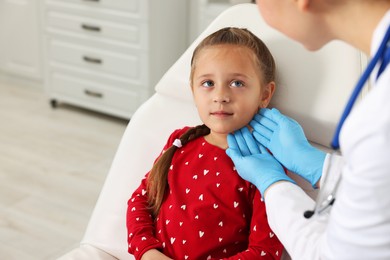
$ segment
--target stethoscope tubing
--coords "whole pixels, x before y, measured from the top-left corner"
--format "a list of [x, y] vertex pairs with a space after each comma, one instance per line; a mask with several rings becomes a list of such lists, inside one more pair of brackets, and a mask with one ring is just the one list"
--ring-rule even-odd
[[[369, 78], [372, 72], [378, 63], [378, 62], [383, 61], [378, 71], [377, 80], [381, 74], [387, 66], [388, 60], [384, 60], [386, 52], [390, 46], [388, 46], [390, 43], [390, 26], [389, 26], [381, 43], [376, 53], [371, 60], [363, 73], [357, 83], [348, 101], [340, 119], [338, 123], [331, 143], [331, 147], [332, 147], [336, 153], [340, 148], [339, 138], [342, 127], [345, 121], [349, 115], [358, 97], [366, 82]], [[331, 207], [334, 203], [336, 199], [336, 193], [341, 180], [341, 174], [335, 186], [332, 191], [323, 203], [325, 204], [321, 209], [320, 206], [323, 202], [316, 201], [315, 205], [314, 210], [308, 210], [304, 212], [304, 218], [311, 218], [314, 214], [323, 212]]]
[[[388, 45], [390, 38], [390, 26], [389, 26], [385, 35], [376, 53], [370, 62], [361, 76], [354, 89], [348, 101], [340, 119], [336, 128], [333, 139], [331, 143], [331, 147], [335, 150], [339, 150], [340, 147], [339, 140], [340, 133], [345, 121], [350, 113], [354, 104], [356, 101], [359, 94], [363, 88], [366, 82], [369, 78], [373, 70], [381, 58], [383, 58], [386, 51], [389, 46]], [[382, 71], [378, 71], [378, 78], [379, 76]]]

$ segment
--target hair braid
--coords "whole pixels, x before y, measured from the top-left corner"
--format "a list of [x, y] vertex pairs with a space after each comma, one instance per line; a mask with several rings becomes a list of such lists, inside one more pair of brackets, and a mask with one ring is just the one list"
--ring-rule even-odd
[[[158, 215], [160, 209], [165, 196], [165, 193], [168, 186], [168, 174], [174, 154], [178, 148], [176, 146], [172, 145], [163, 153], [153, 166], [149, 174], [147, 182], [148, 201], [151, 212], [154, 217]], [[179, 138], [183, 146], [189, 142], [199, 137], [204, 136], [210, 133], [210, 129], [204, 124], [191, 128], [184, 133]]]

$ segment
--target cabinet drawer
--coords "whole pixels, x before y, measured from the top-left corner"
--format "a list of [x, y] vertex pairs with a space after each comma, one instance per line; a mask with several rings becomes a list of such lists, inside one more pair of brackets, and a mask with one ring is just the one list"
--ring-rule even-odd
[[96, 72], [103, 72], [110, 73], [132, 79], [133, 80], [145, 80], [147, 71], [147, 58], [145, 53], [141, 52], [129, 54], [120, 54], [116, 53], [79, 45], [75, 45], [65, 42], [51, 40], [49, 46], [49, 54], [51, 58], [58, 61], [83, 67], [83, 68], [92, 70]]
[[111, 9], [123, 11], [132, 13], [136, 14], [141, 13], [145, 10], [145, 6], [147, 2], [148, 1], [142, 0], [48, 0], [48, 3], [69, 3], [78, 5], [81, 7], [93, 8], [104, 9]]
[[141, 102], [140, 92], [119, 90], [96, 82], [84, 80], [67, 75], [53, 72], [50, 76], [51, 93], [52, 97], [60, 97], [60, 100], [63, 100], [83, 106], [103, 111], [110, 111], [117, 114], [121, 111], [121, 116], [130, 117], [133, 112], [137, 109]]
[[131, 80], [128, 78], [115, 76], [111, 74], [104, 73], [100, 73], [96, 71], [81, 68], [77, 66], [68, 65], [63, 63], [52, 61], [49, 65], [50, 70], [50, 74], [54, 73], [57, 74], [66, 75], [73, 78], [78, 78], [84, 81], [97, 82], [102, 85], [111, 87], [109, 89], [117, 89], [126, 92], [128, 91], [133, 92], [140, 92], [140, 94], [145, 99], [154, 93], [154, 84], [151, 88], [149, 82]]
[[60, 29], [92, 36], [100, 37], [104, 39], [108, 38], [110, 39], [123, 41], [127, 44], [135, 45], [140, 47], [146, 44], [146, 35], [147, 29], [145, 23], [133, 23], [130, 25], [110, 22], [102, 20], [90, 18], [83, 16], [70, 15], [56, 12], [48, 12], [47, 16], [48, 26]]

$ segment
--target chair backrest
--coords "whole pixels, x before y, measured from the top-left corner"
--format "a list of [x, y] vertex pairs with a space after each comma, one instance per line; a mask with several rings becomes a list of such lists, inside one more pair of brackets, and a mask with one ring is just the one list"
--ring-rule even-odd
[[201, 39], [213, 32], [223, 27], [230, 26], [246, 28], [253, 32], [267, 44], [276, 59], [279, 75], [277, 91], [272, 104], [284, 113], [291, 116], [301, 123], [310, 141], [326, 146], [329, 143], [332, 133], [350, 90], [349, 86], [353, 86], [361, 71], [361, 56], [359, 52], [343, 44], [335, 42], [315, 53], [311, 53], [296, 43], [266, 25], [254, 4], [243, 4], [234, 6], [222, 13], [194, 42], [171, 68], [166, 73], [157, 85], [155, 94], [137, 110], [130, 122], [124, 134], [81, 244], [88, 244], [98, 248], [120, 259], [134, 259], [127, 252], [127, 236], [125, 223], [127, 202], [132, 193], [139, 185], [142, 178], [151, 167], [154, 160], [161, 150], [168, 136], [174, 129], [189, 125], [195, 125], [200, 123], [193, 101], [189, 85], [190, 60], [194, 49]]

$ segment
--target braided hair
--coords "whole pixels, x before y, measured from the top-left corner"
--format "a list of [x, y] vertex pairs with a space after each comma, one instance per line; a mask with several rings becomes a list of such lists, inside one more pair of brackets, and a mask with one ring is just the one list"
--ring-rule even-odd
[[[149, 174], [148, 179], [147, 185], [148, 199], [149, 206], [153, 216], [157, 216], [160, 209], [165, 196], [165, 192], [168, 187], [168, 183], [167, 179], [169, 170], [173, 156], [177, 149], [177, 146], [172, 145], [164, 152], [153, 166]], [[210, 133], [210, 129], [204, 124], [189, 129], [184, 133], [179, 138], [183, 147], [185, 145], [189, 142], [199, 137], [207, 135]]]

